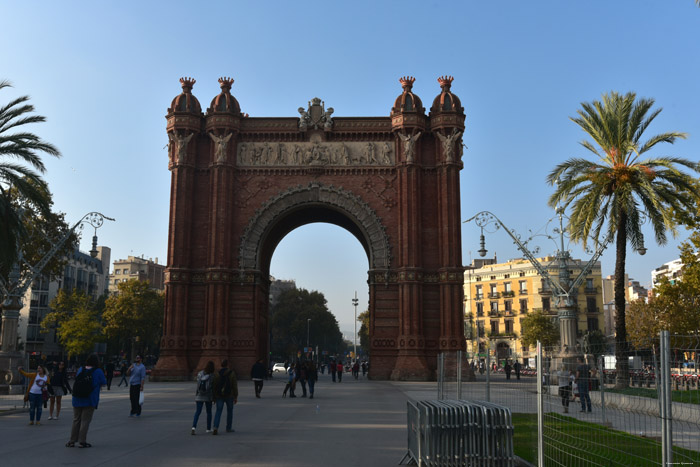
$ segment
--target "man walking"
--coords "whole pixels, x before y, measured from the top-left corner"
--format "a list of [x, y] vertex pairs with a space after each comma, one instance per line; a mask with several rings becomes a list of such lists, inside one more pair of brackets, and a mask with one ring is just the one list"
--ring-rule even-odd
[[516, 375], [516, 379], [519, 380], [520, 380], [521, 365], [519, 361], [516, 360], [516, 361], [513, 366]]
[[115, 366], [113, 361], [109, 360], [105, 367], [105, 373], [107, 384], [107, 389], [111, 391], [111, 385], [114, 374]]
[[588, 412], [592, 411], [590, 395], [589, 394], [589, 389], [590, 369], [583, 357], [578, 357], [577, 360], [579, 364], [578, 364], [576, 372], [576, 381], [578, 388], [581, 404], [581, 412]]
[[140, 417], [142, 408], [139, 402], [140, 395], [144, 388], [146, 373], [145, 367], [141, 362], [141, 357], [137, 355], [134, 364], [132, 364], [128, 370], [130, 377], [129, 383], [131, 408], [130, 417]]
[[329, 371], [331, 374], [332, 378], [332, 382], [336, 382], [336, 374], [337, 368], [336, 364], [334, 360], [331, 360], [329, 364]]
[[233, 416], [233, 407], [237, 402], [238, 392], [237, 379], [235, 374], [232, 370], [228, 368], [228, 360], [223, 360], [221, 364], [221, 369], [214, 375], [213, 395], [216, 406], [216, 410], [213, 427], [213, 435], [218, 435], [218, 430], [224, 405], [225, 403], [227, 409], [226, 432], [229, 433], [236, 431], [232, 428]]
[[127, 370], [128, 368], [126, 362], [127, 361], [122, 361], [120, 368], [121, 379], [117, 387], [121, 387], [121, 386], [123, 382], [125, 386], [128, 386], [127, 374]]
[[251, 370], [251, 378], [254, 383], [255, 393], [256, 398], [260, 398], [260, 396], [263, 386], [263, 382], [266, 376], [266, 372], [265, 367], [263, 363], [263, 359], [261, 358], [254, 364]]

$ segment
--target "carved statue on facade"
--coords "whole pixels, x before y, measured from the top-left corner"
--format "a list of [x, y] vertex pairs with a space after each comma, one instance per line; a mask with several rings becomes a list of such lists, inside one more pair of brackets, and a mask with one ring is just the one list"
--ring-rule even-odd
[[311, 121], [311, 118], [308, 113], [303, 107], [299, 107], [298, 109], [299, 115], [300, 113], [299, 128], [300, 130], [305, 131], [308, 129], [308, 126]]
[[391, 154], [392, 150], [391, 146], [388, 142], [384, 142], [382, 146], [381, 151], [382, 163], [387, 165], [391, 164]]
[[335, 110], [331, 107], [329, 107], [324, 113], [322, 120], [324, 124], [324, 130], [328, 131], [332, 128], [333, 124], [333, 122], [331, 116]]
[[221, 163], [225, 162], [226, 158], [226, 151], [228, 143], [233, 133], [229, 133], [224, 136], [218, 136], [210, 132], [209, 135], [212, 140], [215, 144], [215, 157], [216, 163]]
[[174, 161], [178, 164], [184, 163], [186, 158], [187, 152], [187, 146], [189, 142], [195, 133], [190, 133], [188, 136], [180, 135], [174, 132], [169, 134], [170, 141], [175, 143], [175, 145], [173, 157]]
[[454, 162], [455, 145], [455, 141], [462, 135], [462, 132], [455, 128], [450, 136], [445, 136], [438, 132], [437, 131], [437, 135], [440, 140], [441, 141], [446, 162]]
[[367, 164], [376, 164], [377, 162], [375, 155], [374, 146], [371, 142], [368, 142], [365, 149], [365, 159]]
[[410, 136], [399, 132], [399, 137], [404, 143], [404, 151], [406, 162], [413, 162], [415, 154], [415, 144], [419, 137], [421, 136], [422, 132], [418, 131], [420, 132]]

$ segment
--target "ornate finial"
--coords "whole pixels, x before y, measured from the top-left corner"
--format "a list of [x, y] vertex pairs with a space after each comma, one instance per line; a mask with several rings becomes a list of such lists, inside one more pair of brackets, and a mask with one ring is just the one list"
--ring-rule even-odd
[[444, 90], [449, 90], [451, 86], [451, 84], [454, 78], [451, 76], [442, 76], [437, 79], [440, 85], [440, 87]]
[[234, 81], [234, 79], [229, 77], [221, 77], [217, 80], [220, 84], [222, 91], [222, 92], [226, 93], [230, 92], [231, 87]]
[[184, 94], [185, 93], [190, 93], [196, 81], [194, 78], [188, 77], [183, 77], [179, 80], [182, 86]]
[[400, 77], [399, 81], [401, 84], [404, 91], [410, 91], [416, 78], [408, 76], [406, 76], [401, 78]]

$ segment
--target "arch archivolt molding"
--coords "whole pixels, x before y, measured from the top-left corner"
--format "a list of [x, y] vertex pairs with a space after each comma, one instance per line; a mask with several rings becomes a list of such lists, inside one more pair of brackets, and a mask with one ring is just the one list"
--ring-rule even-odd
[[290, 211], [305, 206], [328, 206], [336, 209], [343, 213], [358, 226], [365, 237], [370, 254], [370, 269], [389, 270], [391, 259], [389, 239], [381, 219], [370, 206], [357, 196], [341, 187], [326, 185], [316, 182], [312, 182], [307, 185], [298, 185], [281, 192], [266, 202], [257, 210], [247, 226], [242, 236], [239, 251], [239, 267], [241, 271], [248, 270], [262, 270], [260, 263], [260, 252], [265, 235], [280, 218]]

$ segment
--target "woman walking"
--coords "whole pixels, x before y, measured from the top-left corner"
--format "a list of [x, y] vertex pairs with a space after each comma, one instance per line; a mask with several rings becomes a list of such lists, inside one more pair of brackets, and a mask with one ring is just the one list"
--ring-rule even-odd
[[[49, 392], [50, 399], [49, 416], [48, 420], [58, 420], [61, 409], [62, 401], [62, 397], [71, 392], [71, 391], [64, 362], [60, 362], [57, 369], [54, 372], [50, 379]], [[56, 409], [56, 413], [55, 417], [53, 416], [54, 412], [54, 406]]]
[[313, 361], [309, 361], [307, 368], [307, 380], [309, 388], [310, 399], [314, 399], [314, 392], [315, 384], [318, 378], [318, 372], [315, 365]]
[[84, 366], [78, 369], [73, 387], [73, 395], [72, 399], [73, 413], [73, 419], [70, 440], [66, 443], [66, 447], [74, 447], [77, 441], [80, 448], [88, 448], [92, 447], [86, 440], [88, 430], [95, 411], [98, 406], [101, 387], [106, 384], [106, 379], [104, 373], [99, 367], [99, 361], [97, 355], [93, 354], [87, 358]]
[[191, 434], [195, 436], [196, 428], [203, 406], [206, 407], [207, 424], [206, 432], [211, 434], [212, 412], [212, 400], [213, 392], [212, 390], [214, 374], [214, 370], [215, 370], [213, 361], [208, 361], [204, 370], [200, 371], [197, 376], [197, 388], [195, 396], [196, 409], [191, 430]]
[[24, 400], [30, 402], [30, 420], [29, 425], [34, 425], [36, 420], [36, 425], [41, 425], [40, 421], [42, 413], [42, 406], [45, 398], [48, 398], [48, 389], [49, 379], [44, 366], [38, 364], [36, 372], [25, 372], [22, 367], [18, 367], [18, 371], [29, 380]]

